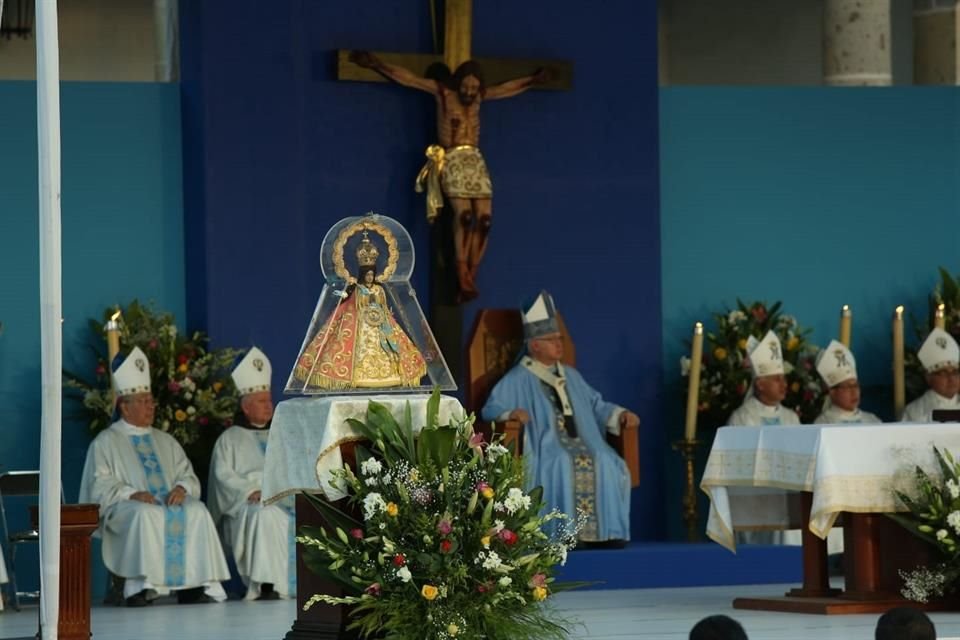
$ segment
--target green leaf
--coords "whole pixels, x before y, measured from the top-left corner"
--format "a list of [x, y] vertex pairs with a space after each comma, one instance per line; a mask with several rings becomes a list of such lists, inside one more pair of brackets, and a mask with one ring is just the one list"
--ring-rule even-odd
[[363, 523], [357, 520], [334, 505], [325, 498], [316, 495], [305, 493], [301, 493], [306, 499], [321, 515], [326, 523], [331, 526], [349, 530], [356, 528], [363, 528]]
[[431, 429], [438, 427], [439, 408], [441, 395], [438, 387], [434, 387], [434, 388], [428, 401], [426, 411], [426, 428]]

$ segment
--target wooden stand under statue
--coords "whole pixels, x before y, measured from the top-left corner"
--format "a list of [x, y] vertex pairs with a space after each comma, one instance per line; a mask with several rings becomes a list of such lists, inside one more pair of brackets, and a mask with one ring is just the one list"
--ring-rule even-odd
[[[346, 420], [364, 418], [370, 399], [386, 406], [396, 418], [401, 418], [409, 403], [415, 429], [424, 425], [429, 394], [435, 387], [444, 392], [457, 389], [410, 283], [414, 261], [412, 242], [404, 227], [389, 217], [372, 214], [341, 220], [330, 229], [321, 245], [321, 263], [325, 284], [296, 361], [285, 388], [285, 393], [306, 396], [282, 401], [276, 406], [267, 448], [262, 489], [263, 500], [268, 504], [299, 493], [322, 494], [333, 501], [345, 496], [330, 485], [331, 471], [353, 463], [353, 449], [361, 438]], [[302, 561], [302, 547], [297, 544], [297, 616], [285, 638], [289, 640], [326, 640], [356, 637], [346, 631], [348, 611], [345, 607], [319, 604], [304, 612], [303, 605], [314, 594], [342, 595], [341, 587], [310, 572]], [[317, 511], [299, 494], [296, 500], [297, 527], [325, 525]], [[439, 420], [443, 424], [464, 412], [457, 398], [443, 396], [440, 403]]]

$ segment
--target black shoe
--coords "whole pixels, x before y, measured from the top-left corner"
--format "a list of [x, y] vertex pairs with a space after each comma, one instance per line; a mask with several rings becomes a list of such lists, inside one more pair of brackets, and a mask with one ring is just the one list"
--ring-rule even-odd
[[260, 588], [260, 594], [255, 600], [279, 600], [281, 596], [274, 588], [273, 583], [263, 583]]
[[150, 605], [151, 601], [146, 598], [147, 590], [143, 590], [125, 599], [125, 606], [130, 607], [142, 607]]
[[177, 596], [178, 604], [202, 604], [215, 602], [214, 598], [204, 593], [204, 587], [195, 587], [197, 588], [186, 589], [177, 591]]

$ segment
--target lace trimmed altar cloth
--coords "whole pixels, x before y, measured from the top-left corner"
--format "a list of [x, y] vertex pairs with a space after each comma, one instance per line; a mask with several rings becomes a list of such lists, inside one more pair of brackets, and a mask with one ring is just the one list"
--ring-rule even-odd
[[813, 492], [809, 529], [820, 537], [825, 539], [840, 512], [881, 513], [905, 511], [894, 494], [895, 488], [911, 495], [914, 484], [914, 469], [918, 465], [928, 472], [938, 471], [933, 445], [960, 455], [960, 426], [953, 424], [926, 424], [889, 423], [877, 425], [818, 425], [747, 427], [724, 427], [717, 431], [700, 486], [711, 500], [707, 529], [709, 537], [732, 551], [736, 549], [734, 530], [786, 529], [798, 526], [799, 491]]

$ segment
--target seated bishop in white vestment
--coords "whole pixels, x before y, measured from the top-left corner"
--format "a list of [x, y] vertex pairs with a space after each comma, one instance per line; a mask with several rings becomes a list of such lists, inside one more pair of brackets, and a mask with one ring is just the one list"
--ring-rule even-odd
[[292, 500], [286, 497], [281, 503], [266, 506], [261, 503], [261, 489], [270, 422], [274, 408], [270, 392], [272, 371], [269, 358], [255, 346], [245, 356], [231, 374], [240, 396], [244, 422], [226, 430], [216, 442], [211, 461], [208, 501], [211, 513], [221, 530], [225, 546], [232, 552], [240, 575], [247, 588], [246, 599], [268, 600], [296, 596], [295, 518]]
[[[769, 331], [759, 342], [752, 335], [748, 340], [747, 355], [753, 378], [743, 403], [733, 412], [728, 420], [729, 426], [758, 426], [797, 425], [801, 423], [796, 412], [780, 403], [786, 396], [787, 387], [786, 376], [786, 364], [783, 359], [780, 340], [773, 331]], [[801, 545], [801, 538], [799, 530], [781, 531], [746, 531], [738, 533], [739, 543]]]
[[780, 342], [775, 333], [769, 331], [760, 342], [751, 336], [747, 346], [747, 353], [753, 376], [753, 380], [742, 404], [731, 415], [726, 424], [733, 426], [797, 425], [801, 423], [795, 411], [780, 404], [786, 396], [787, 386], [785, 374], [786, 370]]
[[849, 348], [834, 339], [817, 357], [816, 369], [828, 388], [828, 394], [821, 412], [815, 420], [815, 424], [828, 424], [832, 425], [849, 424], [878, 424], [882, 422], [876, 415], [860, 409], [860, 387], [857, 375], [855, 358]]
[[952, 335], [942, 329], [936, 328], [931, 331], [918, 352], [918, 356], [926, 372], [926, 381], [929, 388], [924, 394], [906, 406], [902, 419], [903, 422], [924, 423], [933, 423], [933, 410], [960, 410], [960, 348]]
[[159, 596], [175, 590], [181, 603], [223, 601], [227, 597], [219, 581], [229, 579], [229, 571], [214, 524], [204, 504], [199, 500], [201, 488], [192, 466], [179, 443], [171, 436], [152, 427], [155, 406], [151, 391], [148, 359], [138, 347], [113, 371], [112, 379], [121, 418], [97, 436], [89, 447], [82, 476], [79, 502], [100, 504], [99, 534], [103, 539], [103, 562], [113, 574], [124, 578], [124, 596], [128, 606], [143, 606]]

